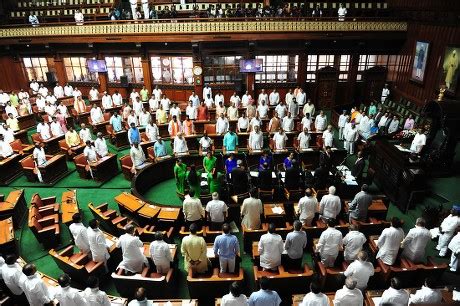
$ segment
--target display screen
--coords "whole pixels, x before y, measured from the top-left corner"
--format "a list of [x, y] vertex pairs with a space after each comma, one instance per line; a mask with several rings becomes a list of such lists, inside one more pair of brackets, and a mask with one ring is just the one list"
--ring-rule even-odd
[[263, 72], [263, 60], [261, 59], [242, 59], [244, 60], [240, 60], [240, 72], [244, 73], [253, 72]]
[[107, 72], [107, 69], [105, 60], [88, 60], [87, 63], [89, 72], [93, 73], [96, 72]]

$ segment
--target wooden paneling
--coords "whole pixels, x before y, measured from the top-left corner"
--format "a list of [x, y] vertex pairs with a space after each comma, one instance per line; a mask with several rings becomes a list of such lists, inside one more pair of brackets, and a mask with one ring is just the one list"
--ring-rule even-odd
[[0, 77], [0, 88], [6, 91], [19, 90], [20, 88], [29, 89], [27, 78], [21, 66], [21, 61], [15, 60], [11, 57], [5, 56], [0, 56], [0, 75], [3, 77]]
[[[401, 55], [406, 55], [405, 62], [405, 69], [398, 72], [398, 76], [395, 84], [394, 93], [396, 97], [402, 96], [415, 102], [422, 106], [428, 100], [432, 99], [436, 96], [436, 92], [439, 88], [440, 74], [442, 67], [442, 63], [446, 46], [451, 45], [458, 45], [460, 42], [460, 27], [439, 26], [435, 25], [415, 24], [410, 24], [408, 30], [407, 39], [401, 51]], [[416, 41], [426, 41], [430, 43], [428, 58], [426, 67], [424, 84], [420, 84], [410, 81], [415, 47]], [[460, 97], [460, 90], [457, 90], [456, 98]]]

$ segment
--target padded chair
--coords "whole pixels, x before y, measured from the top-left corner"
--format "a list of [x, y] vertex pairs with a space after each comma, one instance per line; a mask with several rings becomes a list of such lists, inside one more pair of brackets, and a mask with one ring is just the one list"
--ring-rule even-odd
[[208, 135], [216, 134], [216, 128], [215, 124], [205, 124], [204, 127], [204, 131], [207, 132]]
[[59, 140], [59, 146], [63, 154], [65, 154], [68, 158], [68, 160], [72, 160], [74, 156], [75, 156], [82, 153], [85, 147], [85, 146], [81, 144], [82, 145], [73, 148], [69, 147], [65, 139], [61, 139], [63, 140]]
[[122, 232], [124, 232], [124, 227], [128, 224], [130, 224], [133, 222], [126, 217], [119, 216], [115, 210], [108, 208], [108, 203], [104, 203], [96, 207], [91, 202], [87, 205], [96, 220], [97, 219], [100, 223], [100, 224], [105, 230], [114, 235], [118, 235]]
[[192, 298], [213, 298], [220, 297], [227, 293], [230, 285], [233, 281], [242, 282], [244, 279], [244, 273], [242, 268], [240, 268], [237, 274], [223, 273], [219, 273], [219, 269], [215, 267], [210, 273], [204, 274], [197, 274], [193, 273], [192, 269], [189, 269], [187, 278], [187, 282], [190, 296]]
[[39, 133], [35, 133], [31, 135], [31, 136], [33, 143], [38, 143], [36, 142], [40, 143], [44, 141], [43, 140], [40, 135]]
[[384, 220], [379, 220], [375, 218], [371, 217], [370, 216], [369, 221], [370, 222], [365, 222], [356, 220], [352, 220], [351, 223], [359, 226], [359, 231], [361, 232], [367, 237], [371, 235], [379, 235], [386, 228], [390, 227], [390, 222], [388, 222]]
[[155, 147], [151, 146], [147, 148], [148, 158], [153, 162], [155, 161], [155, 157], [154, 148]]
[[137, 228], [140, 240], [144, 242], [151, 242], [155, 240], [155, 234], [157, 231], [161, 231], [163, 233], [164, 237], [167, 241], [173, 242], [173, 237], [174, 227], [171, 227], [167, 230], [161, 230], [156, 227], [157, 226], [151, 225], [147, 225], [143, 228]]
[[21, 160], [20, 162], [22, 167], [23, 172], [29, 182], [35, 182], [37, 181], [37, 177], [35, 173], [34, 172], [35, 167], [35, 163], [32, 155], [29, 155]]
[[60, 242], [60, 226], [59, 222], [56, 222], [56, 216], [58, 219], [58, 215], [51, 215], [51, 216], [38, 219], [41, 215], [40, 214], [36, 214], [29, 217], [29, 228], [33, 233], [39, 242], [47, 249], [59, 244]]
[[251, 254], [252, 252], [252, 243], [255, 241], [259, 241], [261, 236], [266, 233], [267, 233], [268, 229], [268, 225], [266, 223], [262, 223], [262, 225], [261, 229], [250, 229], [246, 228], [243, 224], [241, 227], [242, 227], [243, 242], [244, 250], [246, 253]]
[[87, 171], [86, 167], [88, 166], [88, 162], [87, 162], [86, 158], [83, 153], [81, 153], [73, 158], [76, 168], [80, 178], [84, 179], [88, 179], [89, 177], [89, 171]]
[[10, 143], [10, 145], [15, 153], [18, 154], [25, 155], [23, 156], [28, 155], [32, 153], [34, 148], [34, 145], [25, 144], [24, 145], [20, 139], [15, 139], [14, 141]]
[[90, 276], [100, 277], [104, 276], [105, 272], [104, 262], [96, 262], [90, 259], [88, 255], [80, 252], [78, 253], [74, 253], [74, 247], [75, 246], [71, 245], [58, 252], [54, 249], [50, 249], [49, 253], [52, 257], [60, 269], [69, 275], [74, 279], [84, 284]]
[[119, 159], [122, 172], [126, 180], [131, 181], [134, 175], [131, 171], [133, 164], [130, 155], [125, 155]]
[[391, 266], [385, 264], [381, 259], [377, 259], [377, 267], [381, 268], [383, 279], [383, 284], [388, 286], [390, 279], [394, 277], [398, 277], [407, 287], [413, 287], [417, 282], [417, 266], [412, 266], [405, 260], [400, 261], [397, 259], [395, 263]]
[[51, 209], [55, 212], [53, 213], [58, 213], [60, 205], [56, 201], [56, 196], [49, 197], [45, 198], [41, 198], [39, 194], [37, 193], [36, 193], [32, 195], [30, 207], [34, 206], [35, 207], [41, 212], [45, 210]]
[[165, 276], [151, 271], [148, 267], [144, 267], [142, 273], [131, 276], [124, 276], [124, 269], [117, 269], [117, 271], [111, 274], [115, 287], [121, 296], [127, 298], [132, 298], [137, 288], [141, 287], [150, 289], [145, 292], [148, 299], [155, 299], [167, 297], [170, 297], [172, 292], [176, 289], [172, 284], [174, 269], [171, 268]]

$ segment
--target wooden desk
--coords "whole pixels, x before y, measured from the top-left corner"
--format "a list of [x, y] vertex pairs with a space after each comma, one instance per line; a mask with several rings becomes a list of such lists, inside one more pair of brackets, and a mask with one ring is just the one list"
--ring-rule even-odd
[[3, 160], [0, 160], [0, 185], [7, 185], [10, 183], [15, 179], [22, 174], [22, 168], [20, 164], [20, 160], [22, 159], [22, 156], [18, 154], [14, 154]]
[[137, 213], [138, 213], [139, 217], [147, 219], [149, 221], [153, 221], [153, 219], [157, 216], [161, 209], [160, 207], [150, 204], [146, 204], [140, 209], [139, 209]]
[[371, 236], [369, 236], [368, 239], [370, 251], [372, 252], [374, 256], [377, 254], [378, 250], [377, 242], [379, 238], [379, 236], [373, 235]]
[[111, 154], [100, 159], [96, 162], [94, 163], [90, 163], [90, 167], [91, 167], [94, 178], [97, 181], [106, 181], [111, 179], [117, 175], [118, 171], [117, 155]]
[[78, 123], [81, 125], [83, 123], [88, 126], [89, 125], [90, 112], [85, 112], [83, 113], [79, 113], [77, 116]]
[[72, 221], [72, 217], [75, 213], [79, 212], [79, 209], [77, 199], [77, 194], [76, 190], [69, 190], [62, 193], [61, 203], [62, 223], [63, 223], [69, 226]]
[[24, 216], [27, 211], [27, 205], [24, 196], [24, 190], [23, 189], [19, 190], [15, 190], [9, 193], [8, 197], [4, 201], [0, 202], [0, 219], [5, 219], [11, 217], [13, 218], [14, 228], [16, 229], [20, 228], [22, 220], [23, 220]]
[[13, 225], [13, 218], [11, 217], [0, 221], [0, 250], [1, 248], [3, 254], [7, 254], [12, 253], [18, 255], [17, 243], [16, 243]]
[[60, 179], [68, 174], [68, 169], [66, 161], [66, 156], [62, 154], [58, 154], [49, 159], [45, 165], [37, 167], [42, 175], [43, 182], [46, 184], [52, 184], [56, 183]]
[[175, 222], [179, 219], [181, 210], [181, 208], [177, 207], [162, 207], [157, 217], [159, 223], [160, 222]]
[[[292, 295], [292, 305], [295, 306], [299, 306], [303, 300], [303, 299], [305, 295], [303, 294], [294, 294], [296, 295]], [[336, 293], [326, 293], [327, 297], [328, 297], [329, 305], [334, 305], [333, 302], [335, 294]]]
[[43, 142], [45, 146], [45, 150], [46, 154], [52, 155], [57, 153], [60, 152], [60, 148], [59, 141], [63, 139], [64, 139], [65, 136], [63, 135], [60, 136], [52, 137], [43, 141]]
[[[384, 203], [382, 199], [377, 199], [373, 200], [371, 205], [368, 208], [368, 217], [374, 217], [383, 220], [386, 218], [387, 213], [388, 209]], [[347, 201], [346, 200], [344, 206], [344, 210], [347, 214], [349, 210], [349, 206], [351, 202]]]
[[114, 132], [112, 140], [112, 143], [118, 148], [124, 148], [129, 147], [129, 142], [127, 132], [126, 130], [121, 130], [123, 131], [115, 132]]
[[104, 236], [106, 240], [106, 245], [110, 246], [108, 251], [110, 254], [116, 250], [116, 243], [118, 239], [118, 238], [110, 234], [103, 231]]
[[19, 128], [22, 130], [26, 130], [27, 129], [35, 126], [36, 125], [35, 114], [28, 114], [30, 115], [20, 116], [17, 117], [18, 121]]
[[20, 139], [23, 144], [27, 144], [30, 143], [28, 136], [27, 130], [20, 130], [16, 132], [14, 132], [14, 138], [16, 139]]
[[269, 223], [273, 222], [279, 225], [283, 225], [286, 215], [284, 204], [280, 203], [275, 203], [277, 204], [265, 204], [263, 205], [264, 209], [264, 215], [265, 221]]
[[[367, 290], [364, 297], [365, 299], [365, 305], [370, 306], [378, 306], [380, 301], [380, 299], [384, 291], [385, 290]], [[443, 305], [450, 304], [454, 304], [452, 296], [452, 292], [442, 289], [440, 291], [442, 295], [442, 301]], [[407, 288], [403, 290], [406, 290], [409, 294], [413, 294], [420, 288]], [[410, 304], [413, 305], [420, 305], [418, 304]]]
[[[174, 262], [176, 259], [178, 247], [177, 244], [168, 244], [172, 259], [173, 259]], [[150, 243], [144, 243], [143, 249], [143, 253], [145, 257], [149, 258], [151, 257], [150, 250]]]
[[121, 211], [126, 211], [130, 213], [135, 213], [139, 211], [145, 204], [145, 203], [135, 196], [129, 193], [125, 192], [124, 192], [114, 198], [115, 200], [118, 204]]
[[182, 300], [178, 299], [164, 300], [160, 300], [154, 299], [156, 300], [148, 300], [150, 301], [156, 306], [198, 306], [198, 300], [196, 299]]
[[93, 132], [96, 136], [100, 131], [104, 137], [108, 134], [107, 132], [106, 125], [110, 124], [109, 123], [109, 121], [102, 121], [104, 122], [97, 123], [92, 125]]

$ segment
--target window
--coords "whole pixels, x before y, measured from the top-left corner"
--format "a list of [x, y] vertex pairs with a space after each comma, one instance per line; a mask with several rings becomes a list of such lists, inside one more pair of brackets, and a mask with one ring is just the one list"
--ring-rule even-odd
[[256, 81], [262, 83], [275, 83], [292, 82], [296, 82], [297, 78], [298, 66], [298, 56], [282, 55], [267, 55], [265, 56], [256, 56], [256, 59], [262, 59], [263, 61], [264, 72], [260, 73], [256, 73]]
[[143, 83], [143, 72], [142, 68], [141, 57], [105, 57], [109, 82], [120, 82], [120, 76], [127, 76], [128, 82], [133, 83]]
[[368, 69], [377, 65], [377, 55], [360, 55], [359, 59], [358, 68], [357, 81], [361, 81], [362, 79], [362, 73], [363, 71]]
[[[98, 82], [98, 74], [94, 72], [94, 73], [89, 72], [87, 68], [87, 59], [83, 57], [71, 57], [69, 58], [64, 58], [64, 64], [68, 80], [74, 82]], [[91, 58], [94, 59], [96, 58]]]
[[30, 82], [34, 79], [40, 82], [47, 81], [46, 72], [50, 71], [48, 70], [47, 59], [43, 57], [26, 57], [28, 58], [23, 58], [23, 63], [26, 73]]
[[395, 81], [397, 76], [397, 72], [401, 64], [402, 66], [402, 56], [396, 55], [360, 55], [358, 67], [358, 71], [357, 80], [360, 81], [362, 80], [362, 75], [363, 71], [375, 66], [382, 66], [386, 67], [388, 72], [387, 75], [387, 80]]
[[193, 84], [193, 72], [192, 74], [193, 62], [192, 57], [184, 57], [152, 56], [151, 59], [153, 83], [172, 84]]
[[348, 79], [348, 75], [350, 59], [350, 55], [340, 55], [339, 70], [340, 71], [339, 76], [339, 81], [345, 81]]
[[327, 66], [334, 66], [334, 55], [308, 55], [307, 58], [307, 70], [306, 81], [309, 82], [314, 82], [316, 79], [316, 71]]
[[212, 57], [204, 57], [204, 83], [234, 83], [236, 79], [240, 79], [243, 77], [239, 72], [239, 62], [242, 56], [216, 56]]

